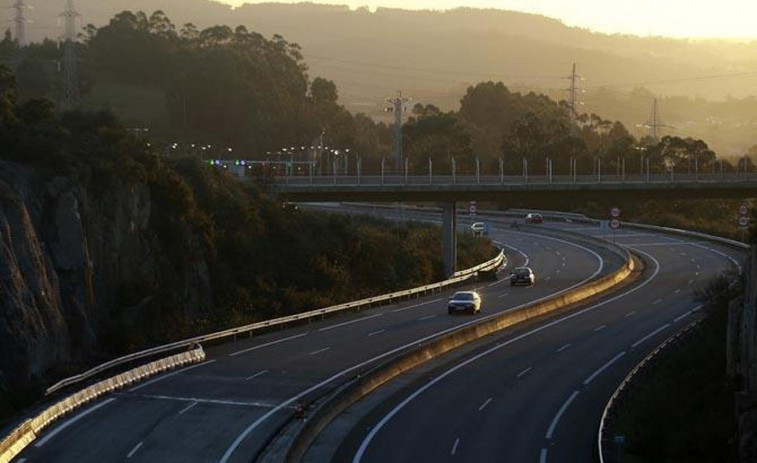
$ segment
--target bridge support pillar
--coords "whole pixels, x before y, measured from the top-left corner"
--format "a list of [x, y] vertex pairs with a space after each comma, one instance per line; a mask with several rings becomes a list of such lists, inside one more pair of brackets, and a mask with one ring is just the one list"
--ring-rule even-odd
[[457, 257], [457, 239], [456, 232], [457, 228], [456, 205], [457, 204], [453, 201], [443, 203], [442, 239], [443, 264], [444, 270], [444, 276], [447, 278], [451, 277], [456, 271]]

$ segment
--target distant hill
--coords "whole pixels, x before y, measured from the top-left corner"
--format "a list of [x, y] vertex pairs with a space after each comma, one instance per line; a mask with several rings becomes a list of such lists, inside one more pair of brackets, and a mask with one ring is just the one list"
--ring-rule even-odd
[[[343, 103], [351, 110], [365, 112], [375, 117], [383, 117], [383, 99], [400, 90], [417, 101], [432, 102], [446, 109], [456, 109], [466, 86], [485, 80], [503, 80], [512, 90], [537, 90], [559, 97], [574, 61], [585, 80], [585, 110], [621, 120], [630, 127], [647, 120], [652, 101], [646, 92], [632, 91], [641, 86], [658, 96], [727, 100], [742, 99], [755, 94], [757, 71], [757, 43], [734, 43], [715, 41], [694, 41], [601, 34], [566, 26], [557, 20], [537, 15], [498, 10], [458, 9], [444, 12], [414, 11], [381, 8], [374, 12], [334, 5], [296, 4], [256, 4], [235, 8], [208, 0], [77, 0], [76, 4], [84, 23], [105, 24], [113, 14], [123, 10], [164, 11], [178, 26], [187, 22], [203, 27], [219, 24], [242, 25], [268, 36], [278, 34], [301, 45], [312, 76], [322, 76], [336, 81]], [[711, 143], [727, 153], [735, 153], [757, 142], [751, 139], [757, 119], [739, 117], [732, 122], [739, 129], [723, 138], [722, 122], [732, 123], [725, 107], [691, 99], [674, 113], [661, 104], [666, 123], [687, 128], [693, 136], [716, 138]], [[57, 16], [65, 2], [31, 1], [34, 5], [29, 35], [35, 38], [58, 36]], [[617, 102], [632, 101], [626, 107], [616, 107]], [[690, 120], [689, 113], [697, 113], [698, 120]]]

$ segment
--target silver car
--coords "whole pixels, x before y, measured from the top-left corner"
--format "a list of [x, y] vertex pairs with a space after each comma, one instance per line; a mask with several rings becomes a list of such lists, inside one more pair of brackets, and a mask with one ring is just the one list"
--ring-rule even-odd
[[451, 314], [460, 311], [468, 312], [472, 314], [480, 313], [481, 309], [481, 297], [476, 291], [462, 291], [454, 294], [448, 301], [448, 313]]

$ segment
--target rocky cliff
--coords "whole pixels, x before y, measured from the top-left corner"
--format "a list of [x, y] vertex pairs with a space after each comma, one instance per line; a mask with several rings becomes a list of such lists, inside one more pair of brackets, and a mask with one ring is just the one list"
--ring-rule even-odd
[[154, 223], [170, 212], [153, 200], [149, 186], [138, 183], [131, 186], [117, 181], [102, 192], [89, 187], [85, 171], [63, 177], [44, 177], [18, 164], [0, 161], [0, 341], [0, 396], [11, 397], [21, 391], [35, 390], [57, 375], [130, 347], [118, 344], [116, 339], [123, 330], [137, 331], [150, 320], [164, 317], [167, 307], [189, 320], [211, 305], [210, 277], [201, 239], [189, 225], [173, 238], [181, 243], [184, 254], [180, 264], [165, 254], [165, 236], [160, 236]]

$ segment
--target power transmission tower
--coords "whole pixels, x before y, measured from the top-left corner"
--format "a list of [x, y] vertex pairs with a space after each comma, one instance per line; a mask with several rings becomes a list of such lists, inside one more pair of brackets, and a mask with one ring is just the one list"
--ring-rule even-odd
[[571, 74], [568, 78], [570, 82], [569, 88], [565, 90], [568, 92], [568, 100], [569, 114], [571, 127], [571, 131], [575, 130], [579, 113], [578, 110], [578, 106], [584, 105], [580, 95], [584, 92], [580, 89], [580, 81], [583, 80], [581, 76], [577, 74], [575, 62], [573, 66]]
[[26, 27], [28, 20], [26, 17], [26, 11], [31, 8], [25, 2], [25, 0], [17, 0], [13, 7], [16, 11], [16, 14], [14, 18], [15, 28], [15, 37], [19, 47], [24, 47], [28, 44], [26, 36]]
[[649, 129], [650, 137], [652, 144], [657, 145], [659, 141], [660, 137], [660, 128], [668, 128], [672, 127], [663, 123], [660, 117], [658, 102], [657, 98], [654, 98], [651, 116], [649, 121], [643, 124], [638, 124], [637, 127]]
[[74, 8], [73, 0], [67, 0], [67, 9], [59, 16], [63, 18], [65, 25], [65, 32], [63, 38], [63, 54], [61, 74], [62, 74], [62, 109], [69, 110], [75, 108], [79, 102], [79, 96], [77, 62], [76, 46], [77, 40], [77, 25], [80, 15]]
[[386, 98], [386, 102], [392, 106], [387, 108], [386, 107], [386, 112], [393, 112], [394, 116], [395, 134], [395, 168], [400, 169], [403, 163], [403, 147], [402, 134], [403, 114], [406, 109], [406, 105], [413, 99], [403, 97], [401, 91], [398, 91], [397, 96], [393, 98]]

